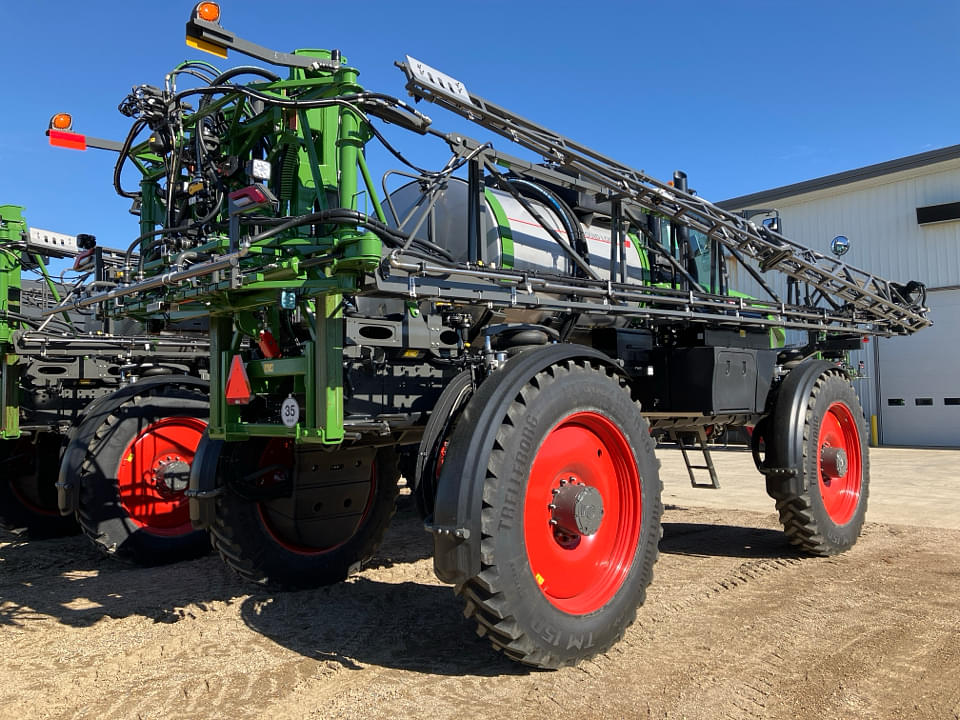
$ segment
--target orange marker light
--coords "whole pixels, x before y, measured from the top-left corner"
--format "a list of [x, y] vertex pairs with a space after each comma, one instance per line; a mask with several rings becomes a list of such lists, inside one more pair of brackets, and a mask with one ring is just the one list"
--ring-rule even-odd
[[64, 130], [70, 130], [72, 126], [72, 115], [65, 113], [58, 113], [53, 116], [50, 121], [49, 126], [51, 129]]
[[209, 22], [218, 22], [220, 17], [220, 9], [218, 4], [214, 2], [199, 2], [195, 8], [194, 12], [197, 19], [203, 20]]

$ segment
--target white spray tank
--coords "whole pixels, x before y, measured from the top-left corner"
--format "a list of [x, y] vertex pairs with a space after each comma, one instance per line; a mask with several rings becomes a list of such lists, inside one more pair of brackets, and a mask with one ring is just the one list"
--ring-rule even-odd
[[[586, 246], [590, 265], [600, 278], [608, 279], [611, 250], [611, 230], [607, 227], [581, 223], [559, 204], [559, 199], [546, 203], [529, 195], [529, 189], [539, 189], [543, 198], [550, 200], [552, 193], [530, 183], [531, 188], [524, 188], [517, 183], [526, 203], [543, 219], [543, 224], [509, 192], [490, 187], [484, 188], [484, 201], [481, 205], [481, 236], [485, 242], [483, 256], [487, 265], [507, 269], [567, 275], [575, 275], [575, 264], [547, 230], [546, 224], [572, 246], [581, 238], [571, 237], [567, 223], [576, 222]], [[459, 262], [468, 261], [468, 183], [458, 178], [451, 178], [444, 189], [440, 190], [430, 217], [417, 230], [416, 237], [430, 241], [444, 248]], [[428, 202], [423, 200], [419, 183], [411, 182], [390, 193], [388, 217], [394, 226], [401, 224], [406, 232], [417, 225]], [[635, 234], [629, 233], [624, 241], [628, 281], [649, 283], [650, 278], [648, 257]], [[394, 213], [399, 219], [389, 218]]]

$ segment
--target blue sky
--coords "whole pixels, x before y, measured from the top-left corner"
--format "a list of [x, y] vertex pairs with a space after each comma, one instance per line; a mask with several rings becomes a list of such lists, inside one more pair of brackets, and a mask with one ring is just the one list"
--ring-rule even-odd
[[[340, 3], [223, 1], [223, 26], [250, 40], [282, 51], [303, 47], [337, 47], [360, 72], [365, 87], [406, 98], [402, 74], [392, 64], [407, 53], [461, 80], [470, 90], [663, 180], [682, 168], [703, 197], [717, 200], [959, 143], [960, 4], [953, 2], [762, 1], [612, 2], [388, 2]], [[50, 148], [43, 133], [51, 114], [72, 111], [77, 132], [120, 140], [130, 125], [115, 107], [136, 83], [162, 84], [164, 73], [187, 57], [209, 60], [222, 69], [251, 61], [237, 54], [224, 61], [186, 48], [183, 29], [193, 2], [0, 0], [0, 64], [6, 74], [0, 124], [0, 204], [24, 204], [31, 225], [61, 232], [97, 234], [102, 245], [125, 247], [137, 233], [136, 220], [112, 190], [113, 155], [100, 151], [79, 152]], [[386, 125], [386, 135], [421, 164], [435, 164], [443, 148]], [[422, 106], [439, 127], [486, 137], [436, 107]], [[376, 177], [392, 166], [371, 155]]]

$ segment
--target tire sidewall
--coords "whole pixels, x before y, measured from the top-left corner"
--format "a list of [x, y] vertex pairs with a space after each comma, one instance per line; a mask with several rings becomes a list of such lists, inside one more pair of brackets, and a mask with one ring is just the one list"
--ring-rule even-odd
[[[851, 548], [859, 537], [866, 514], [868, 493], [869, 465], [866, 422], [856, 394], [850, 384], [835, 374], [827, 374], [810, 408], [812, 414], [809, 424], [809, 434], [805, 441], [804, 454], [804, 475], [807, 479], [811, 510], [821, 535], [836, 552]], [[823, 420], [831, 406], [839, 401], [847, 407], [855, 422], [860, 444], [861, 466], [861, 485], [858, 503], [850, 519], [845, 524], [838, 524], [831, 518], [824, 504], [817, 464], [817, 459], [820, 452], [819, 441]]]
[[[637, 407], [616, 381], [594, 371], [585, 371], [575, 367], [568, 375], [560, 375], [529, 399], [518, 425], [502, 440], [505, 471], [495, 495], [487, 500], [496, 510], [495, 527], [484, 529], [492, 537], [501, 590], [505, 595], [512, 614], [527, 635], [546, 651], [562, 659], [582, 656], [589, 648], [603, 649], [616, 640], [633, 618], [636, 609], [643, 601], [657, 553], [660, 514], [659, 477], [652, 451], [644, 451], [652, 444]], [[523, 522], [527, 483], [534, 460], [547, 435], [567, 416], [582, 411], [597, 413], [612, 421], [628, 441], [640, 479], [642, 503], [642, 518], [637, 548], [623, 584], [601, 608], [582, 615], [571, 615], [554, 606], [542, 592], [535, 579], [526, 550]]]

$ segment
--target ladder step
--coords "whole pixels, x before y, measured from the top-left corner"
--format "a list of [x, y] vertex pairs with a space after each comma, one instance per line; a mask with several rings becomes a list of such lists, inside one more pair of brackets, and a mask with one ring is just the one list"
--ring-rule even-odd
[[[673, 437], [680, 447], [688, 473], [692, 488], [716, 489], [720, 487], [715, 467], [707, 444], [706, 431], [702, 428], [698, 428], [696, 434], [696, 441], [706, 464], [702, 465], [696, 465], [692, 464], [687, 452], [687, 445], [685, 439], [685, 433], [676, 433]], [[705, 470], [709, 472], [709, 482], [698, 482], [694, 470]], [[691, 444], [691, 449], [695, 446]]]

